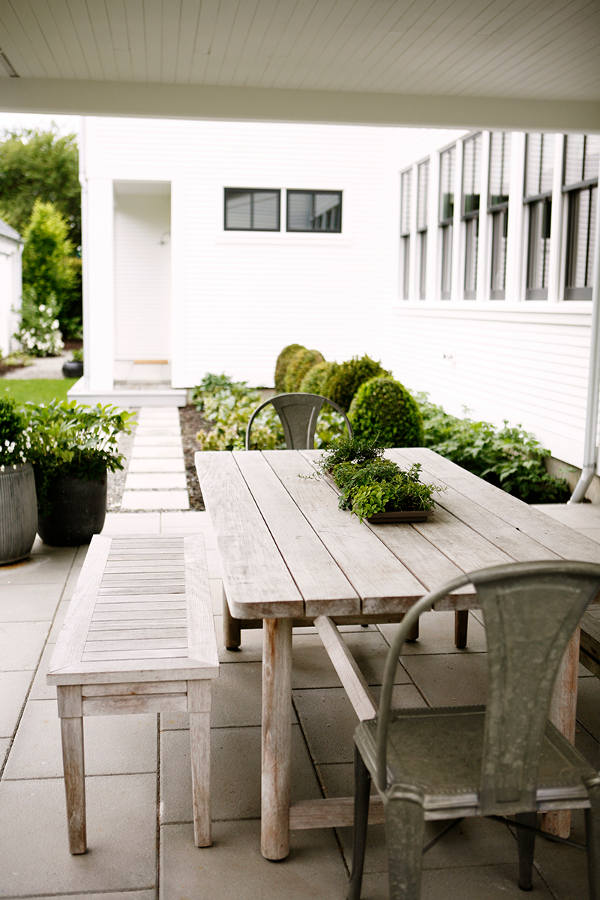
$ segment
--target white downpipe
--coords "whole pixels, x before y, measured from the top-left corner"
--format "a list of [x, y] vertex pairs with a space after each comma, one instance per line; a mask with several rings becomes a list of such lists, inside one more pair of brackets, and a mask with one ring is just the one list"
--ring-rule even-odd
[[597, 439], [600, 378], [600, 205], [597, 201], [594, 259], [594, 275], [593, 280], [591, 338], [588, 381], [588, 392], [586, 414], [583, 466], [581, 476], [568, 503], [574, 503], [581, 502], [584, 498], [586, 491], [596, 472], [597, 458]]

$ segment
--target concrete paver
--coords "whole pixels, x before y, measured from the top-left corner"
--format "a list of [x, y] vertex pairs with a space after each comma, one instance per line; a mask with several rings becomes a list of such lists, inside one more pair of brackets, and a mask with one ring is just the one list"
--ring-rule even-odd
[[121, 505], [122, 509], [127, 510], [152, 510], [175, 509], [187, 509], [189, 505], [187, 490], [160, 491], [162, 490], [150, 491], [140, 490], [136, 491], [126, 490], [123, 494]]
[[185, 467], [183, 458], [167, 458], [158, 459], [137, 457], [129, 461], [128, 473], [155, 472], [163, 472], [167, 473], [172, 472], [185, 472]]
[[[108, 514], [106, 533], [203, 533], [208, 551], [213, 605], [222, 669], [213, 686], [212, 769], [214, 847], [199, 851], [192, 843], [188, 720], [185, 714], [161, 715], [159, 732], [156, 716], [92, 717], [85, 721], [86, 742], [89, 854], [72, 858], [68, 852], [55, 689], [45, 684], [45, 671], [54, 642], [67, 610], [74, 585], [87, 548], [63, 551], [38, 545], [34, 568], [0, 572], [0, 644], [0, 718], [0, 768], [10, 747], [0, 786], [0, 896], [26, 898], [74, 897], [96, 900], [175, 900], [181, 896], [272, 900], [313, 897], [344, 898], [352, 829], [292, 832], [292, 854], [278, 867], [262, 859], [259, 852], [260, 770], [260, 698], [262, 630], [244, 630], [240, 653], [222, 648], [220, 562], [208, 515], [202, 511], [164, 511]], [[356, 719], [312, 627], [294, 632], [293, 709], [293, 797], [346, 796], [353, 791], [352, 740]], [[516, 842], [506, 825], [470, 819], [443, 837], [424, 857], [423, 897], [433, 900], [448, 896], [474, 900], [518, 897]], [[485, 632], [477, 613], [470, 616], [468, 652], [457, 652], [453, 645], [453, 613], [433, 613], [423, 619], [418, 643], [406, 645], [394, 692], [395, 704], [482, 702], [485, 695]], [[534, 896], [566, 900], [587, 895], [585, 853], [538, 839]], [[363, 628], [351, 626], [342, 629], [377, 699], [386, 647], [397, 625]], [[583, 669], [579, 689], [577, 745], [600, 768], [600, 681]], [[387, 897], [383, 827], [370, 827], [363, 895], [373, 900]], [[574, 839], [583, 839], [582, 816], [575, 814]], [[160, 852], [160, 891], [155, 892], [157, 842]], [[14, 740], [12, 734], [30, 691]], [[428, 837], [440, 826], [429, 823]], [[160, 773], [156, 744], [160, 741]]]
[[175, 489], [186, 490], [186, 478], [185, 473], [129, 473], [125, 482], [125, 491], [134, 490]]

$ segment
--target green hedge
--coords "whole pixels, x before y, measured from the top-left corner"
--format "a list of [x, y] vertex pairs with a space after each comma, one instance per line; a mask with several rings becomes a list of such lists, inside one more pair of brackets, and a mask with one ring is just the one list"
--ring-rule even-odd
[[528, 503], [565, 503], [570, 497], [570, 488], [565, 480], [550, 475], [546, 470], [544, 462], [550, 455], [549, 451], [543, 448], [533, 435], [523, 430], [520, 425], [510, 426], [506, 420], [502, 428], [498, 428], [488, 422], [455, 417], [445, 412], [443, 408], [430, 402], [425, 394], [417, 394], [417, 399], [424, 423], [424, 441], [425, 445], [491, 483]]
[[367, 354], [360, 358], [355, 357], [340, 364], [335, 364], [324, 386], [325, 395], [337, 403], [347, 412], [359, 387], [371, 378], [385, 376], [389, 377], [392, 373], [382, 368], [381, 363], [371, 359]]
[[316, 363], [323, 362], [324, 358], [320, 352], [316, 350], [308, 350], [304, 348], [296, 351], [290, 360], [286, 370], [284, 385], [286, 392], [296, 392], [300, 390], [300, 386], [304, 377], [308, 372]]
[[285, 346], [277, 357], [274, 376], [274, 382], [275, 390], [280, 393], [285, 391], [285, 379], [287, 368], [292, 358], [297, 351], [306, 348], [302, 345], [295, 343]]
[[326, 396], [325, 389], [326, 383], [334, 364], [324, 360], [313, 365], [304, 376], [301, 382], [299, 390], [306, 393], [311, 393]]
[[376, 377], [367, 381], [359, 387], [350, 407], [348, 415], [355, 437], [360, 440], [371, 440], [383, 447], [403, 447], [423, 445], [423, 421], [418, 405], [406, 388], [391, 377]]

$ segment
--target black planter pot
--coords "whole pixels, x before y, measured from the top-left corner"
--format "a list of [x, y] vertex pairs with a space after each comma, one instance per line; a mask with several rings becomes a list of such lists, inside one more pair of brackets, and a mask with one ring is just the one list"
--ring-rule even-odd
[[63, 363], [62, 370], [63, 376], [67, 378], [80, 378], [83, 374], [83, 362], [76, 360], [68, 360]]
[[74, 546], [89, 543], [93, 535], [101, 531], [105, 521], [107, 498], [107, 477], [105, 473], [99, 480], [89, 480], [68, 475], [56, 477], [47, 487], [44, 498], [38, 509], [38, 532], [43, 542], [52, 546]]

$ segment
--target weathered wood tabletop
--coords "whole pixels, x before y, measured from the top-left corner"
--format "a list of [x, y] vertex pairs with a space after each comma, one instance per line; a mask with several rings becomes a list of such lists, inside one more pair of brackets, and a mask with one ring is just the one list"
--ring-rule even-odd
[[[292, 619], [303, 617], [360, 617], [402, 614], [427, 591], [458, 574], [498, 563], [564, 558], [599, 562], [599, 545], [427, 449], [413, 448], [388, 450], [385, 454], [403, 467], [421, 462], [423, 479], [436, 482], [447, 488], [436, 496], [436, 510], [430, 521], [411, 524], [369, 524], [338, 508], [336, 490], [314, 472], [319, 451], [203, 452], [195, 456], [204, 501], [213, 524], [222, 561], [224, 589], [233, 616], [264, 619], [263, 694], [262, 849], [268, 859], [282, 859], [289, 851], [291, 645]], [[574, 737], [578, 640], [564, 660], [551, 716], [564, 733]], [[306, 827], [312, 818], [317, 826], [340, 824], [348, 814], [324, 800], [312, 802], [314, 811], [304, 804], [301, 817], [291, 813], [292, 827]], [[472, 588], [463, 589], [438, 605], [437, 609], [467, 609], [478, 605]]]

